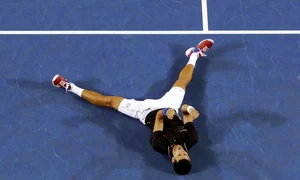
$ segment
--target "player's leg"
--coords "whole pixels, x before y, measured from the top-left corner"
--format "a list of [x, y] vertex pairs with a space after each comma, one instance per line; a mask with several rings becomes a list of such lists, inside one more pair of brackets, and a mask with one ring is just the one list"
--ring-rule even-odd
[[133, 118], [140, 119], [140, 120], [144, 125], [144, 123], [141, 119], [142, 112], [143, 110], [143, 106], [145, 103], [145, 101], [138, 101], [134, 99], [128, 99], [118, 96], [107, 96], [100, 94], [100, 93], [88, 90], [83, 90], [72, 83], [73, 84], [70, 85], [74, 87], [69, 91], [80, 94], [80, 90], [82, 92], [80, 96], [91, 103], [98, 106], [102, 106], [115, 109], [115, 110]]
[[100, 94], [100, 93], [88, 90], [83, 90], [81, 96], [84, 99], [95, 105], [99, 106], [103, 106], [115, 109], [116, 110], [118, 110], [120, 104], [124, 98], [123, 97], [115, 96], [107, 96]]
[[73, 83], [69, 82], [66, 79], [59, 75], [55, 75], [52, 81], [52, 83], [55, 87], [62, 88], [66, 89], [68, 92], [71, 92], [77, 95], [95, 105], [100, 106], [112, 108], [116, 110], [118, 110], [119, 106], [121, 102], [124, 98], [123, 97], [115, 96], [106, 96], [94, 91], [83, 89], [77, 86]]
[[186, 55], [189, 59], [188, 63], [186, 65], [181, 71], [176, 81], [173, 85], [173, 87], [179, 87], [183, 89], [185, 92], [186, 88], [192, 79], [195, 66], [197, 61], [199, 57], [203, 56], [207, 56], [204, 54], [211, 48], [214, 43], [214, 41], [210, 39], [205, 39], [199, 43], [197, 47], [193, 48], [195, 47], [190, 48], [186, 51]]
[[213, 40], [207, 39], [200, 42], [197, 47], [189, 48], [186, 52], [186, 54], [189, 59], [188, 63], [186, 65], [181, 71], [179, 74], [178, 78], [169, 91], [160, 99], [164, 106], [175, 109], [178, 113], [178, 111], [183, 101], [185, 94], [186, 88], [192, 79], [195, 66], [197, 61], [199, 57], [203, 56], [207, 56], [204, 54], [211, 48], [213, 44]]
[[[192, 79], [193, 74], [195, 66], [192, 64], [187, 64], [181, 71], [178, 78], [175, 82], [172, 87], [179, 87], [183, 89], [185, 92], [186, 88]], [[197, 59], [197, 57], [191, 56], [191, 59]], [[196, 62], [196, 60], [192, 60], [195, 62]]]
[[146, 101], [140, 101], [133, 99], [127, 99], [123, 97], [117, 96], [106, 96], [97, 92], [84, 89], [83, 89], [79, 87], [73, 83], [70, 82], [66, 79], [59, 75], [55, 75], [52, 81], [52, 83], [55, 87], [64, 89], [68, 92], [71, 92], [77, 95], [95, 105], [100, 106], [111, 108], [112, 108], [123, 114], [124, 114], [133, 118], [139, 119], [142, 123], [144, 123], [142, 118], [142, 112], [144, 112], [144, 108], [147, 108], [146, 103]]

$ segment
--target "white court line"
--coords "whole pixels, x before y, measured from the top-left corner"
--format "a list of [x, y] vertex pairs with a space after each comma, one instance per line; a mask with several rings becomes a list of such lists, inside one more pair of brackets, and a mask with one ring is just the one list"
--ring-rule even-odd
[[152, 30], [154, 31], [132, 31], [120, 30], [116, 30], [108, 31], [110, 30], [96, 31], [88, 31], [90, 30], [85, 31], [81, 30], [75, 31], [60, 31], [55, 30], [51, 31], [0, 31], [0, 35], [210, 35], [237, 35], [239, 34], [244, 35], [259, 34], [264, 35], [273, 34], [277, 35], [288, 34], [300, 34], [300, 30], [223, 30], [217, 31], [219, 30], [202, 31], [192, 30], [188, 31], [180, 30], [158, 31]]
[[202, 12], [202, 19], [203, 27], [203, 31], [206, 31], [204, 32], [208, 31], [209, 27], [208, 29], [208, 15], [207, 4], [207, 0], [201, 0]]

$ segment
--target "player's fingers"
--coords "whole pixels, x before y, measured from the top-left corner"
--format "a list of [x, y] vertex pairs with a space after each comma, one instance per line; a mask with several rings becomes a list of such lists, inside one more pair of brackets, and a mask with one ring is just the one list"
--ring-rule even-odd
[[199, 112], [195, 110], [191, 112], [191, 116], [196, 119], [197, 118], [198, 118], [200, 114], [199, 113]]
[[173, 117], [175, 114], [176, 113], [174, 109], [170, 109], [167, 111], [167, 115], [168, 119], [173, 119]]

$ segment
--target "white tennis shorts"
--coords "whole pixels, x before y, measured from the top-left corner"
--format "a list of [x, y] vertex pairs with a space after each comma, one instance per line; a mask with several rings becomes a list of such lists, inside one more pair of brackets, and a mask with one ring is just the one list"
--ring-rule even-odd
[[133, 99], [126, 99], [126, 98], [122, 100], [119, 106], [118, 111], [124, 114], [139, 120], [144, 124], [145, 124], [145, 119], [148, 114], [152, 111], [163, 108], [171, 108], [176, 109], [177, 113], [180, 108], [184, 98], [185, 93], [184, 89], [183, 89], [179, 87], [172, 87], [164, 96], [159, 99], [146, 99], [141, 101]]

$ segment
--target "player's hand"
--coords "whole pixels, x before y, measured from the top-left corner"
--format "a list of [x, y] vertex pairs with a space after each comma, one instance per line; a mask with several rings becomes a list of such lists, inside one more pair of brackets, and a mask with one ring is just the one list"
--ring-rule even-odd
[[174, 116], [176, 113], [176, 111], [174, 109], [170, 108], [166, 108], [162, 110], [161, 113], [162, 115], [166, 117], [170, 120], [172, 120]]
[[[186, 121], [193, 121], [198, 118], [200, 114], [196, 109], [191, 106], [187, 104], [185, 104], [182, 106], [182, 110], [181, 108], [183, 116]], [[189, 107], [189, 111], [188, 109]]]
[[171, 108], [170, 107], [167, 111], [166, 115], [169, 120], [172, 120], [174, 116], [176, 113], [177, 112], [173, 109]]
[[194, 120], [198, 118], [200, 114], [196, 109], [191, 109], [189, 115], [189, 117], [190, 115], [193, 120]]

